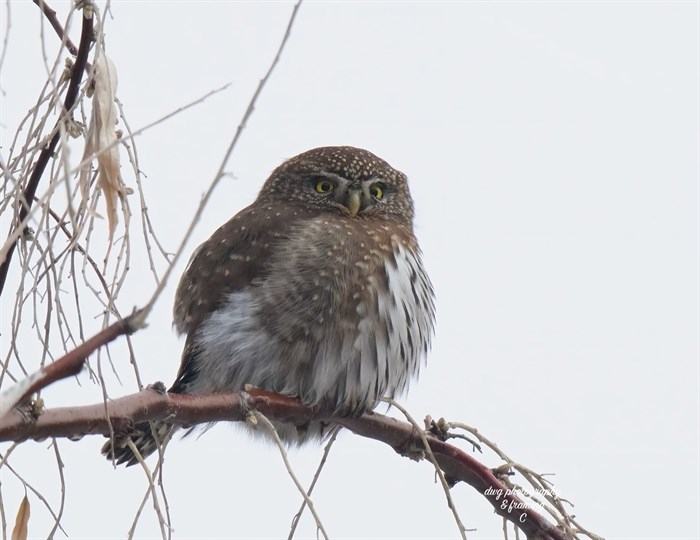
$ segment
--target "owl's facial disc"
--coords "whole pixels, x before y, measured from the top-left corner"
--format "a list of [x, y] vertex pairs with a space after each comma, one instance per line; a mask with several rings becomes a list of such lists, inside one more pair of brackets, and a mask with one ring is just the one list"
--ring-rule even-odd
[[379, 204], [383, 204], [388, 188], [384, 182], [377, 178], [373, 178], [361, 180], [352, 180], [333, 173], [324, 172], [323, 174], [312, 177], [309, 187], [317, 200], [322, 201], [324, 205], [336, 207], [344, 213], [354, 217], [368, 210], [374, 209]]

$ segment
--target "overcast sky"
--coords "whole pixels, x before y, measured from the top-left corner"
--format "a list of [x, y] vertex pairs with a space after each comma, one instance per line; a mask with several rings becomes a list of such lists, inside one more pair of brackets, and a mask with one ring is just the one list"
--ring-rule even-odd
[[[474, 425], [517, 461], [552, 477], [559, 494], [576, 504], [574, 512], [582, 525], [607, 538], [698, 538], [698, 2], [308, 2], [303, 5], [280, 64], [265, 89], [221, 182], [176, 271], [180, 275], [191, 251], [232, 215], [252, 201], [271, 170], [284, 160], [311, 147], [345, 144], [368, 148], [408, 175], [416, 206], [416, 229], [437, 295], [438, 325], [428, 364], [402, 401], [417, 419], [429, 414]], [[174, 251], [281, 39], [293, 6], [289, 3], [116, 1], [105, 26], [108, 53], [120, 74], [118, 96], [134, 130], [229, 82], [229, 88], [136, 138], [151, 219], [163, 245]], [[168, 449], [166, 485], [176, 538], [284, 538], [301, 501], [274, 448], [249, 439], [236, 428], [220, 424], [198, 439], [175, 440]], [[430, 465], [401, 458], [384, 445], [346, 433], [338, 441], [313, 499], [332, 538], [456, 538], [458, 533]], [[70, 538], [125, 538], [146, 488], [139, 468], [114, 470], [99, 454], [102, 437], [60, 442], [68, 493], [63, 525]], [[36, 100], [45, 78], [40, 41], [41, 16], [33, 3], [1, 1], [2, 44], [11, 13], [10, 39], [2, 69], [2, 159], [20, 120]], [[177, 278], [171, 281], [144, 330], [133, 338], [143, 381], [173, 381], [182, 345], [171, 329], [171, 307]], [[59, 496], [54, 451], [45, 443], [28, 443], [14, 451], [9, 462], [58, 506]], [[502, 525], [485, 498], [460, 484], [452, 492], [471, 539], [500, 538]], [[154, 288], [152, 276], [137, 251], [118, 305], [124, 313], [147, 300]], [[84, 377], [58, 383], [45, 394], [46, 406], [98, 402], [101, 393]], [[124, 380], [109, 387], [112, 398], [136, 391], [125, 350], [116, 345], [111, 356]], [[24, 491], [22, 486], [2, 468], [2, 504], [11, 523]], [[292, 453], [293, 466], [306, 485], [322, 450], [310, 447]], [[51, 526], [50, 516], [33, 497], [30, 536], [45, 537]], [[136, 537], [159, 537], [154, 511], [148, 505]], [[13, 298], [2, 296], [3, 359]], [[298, 539], [316, 536], [308, 514], [301, 522]], [[58, 39], [46, 28], [46, 56], [55, 57]], [[63, 21], [71, 3], [52, 1]], [[131, 170], [124, 168], [125, 183], [135, 185]], [[484, 455], [485, 464], [498, 465], [494, 455]]]

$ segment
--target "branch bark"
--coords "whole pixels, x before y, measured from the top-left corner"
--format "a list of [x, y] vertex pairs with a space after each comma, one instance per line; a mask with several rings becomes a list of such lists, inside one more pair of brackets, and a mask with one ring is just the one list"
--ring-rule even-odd
[[[170, 394], [151, 388], [143, 391], [108, 402], [88, 406], [59, 408], [45, 411], [36, 418], [15, 409], [0, 419], [0, 441], [42, 440], [49, 437], [64, 437], [73, 439], [98, 434], [109, 436], [111, 424], [116, 437], [128, 436], [137, 422], [166, 419], [170, 422], [188, 426], [216, 421], [244, 421], [251, 411], [258, 411], [271, 419], [301, 425], [313, 419], [331, 420], [359, 435], [386, 443], [402, 455], [414, 458], [422, 453], [423, 445], [420, 436], [410, 424], [378, 413], [369, 413], [359, 418], [325, 417], [320, 411], [305, 406], [296, 399], [263, 390], [253, 389], [247, 391], [197, 396]], [[531, 539], [570, 540], [574, 537], [552, 524], [515, 494], [485, 466], [459, 448], [428, 434], [430, 447], [440, 466], [450, 479], [467, 483], [485, 497], [498, 513], [521, 529]]]

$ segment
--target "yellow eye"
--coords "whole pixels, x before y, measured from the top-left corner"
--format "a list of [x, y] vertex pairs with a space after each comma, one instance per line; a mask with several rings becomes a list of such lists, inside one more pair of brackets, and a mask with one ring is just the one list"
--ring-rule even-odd
[[334, 189], [334, 186], [330, 181], [326, 180], [319, 180], [315, 185], [315, 189], [317, 192], [322, 194], [329, 193]]
[[372, 196], [373, 197], [378, 200], [381, 200], [383, 196], [383, 192], [382, 185], [377, 183], [370, 186], [369, 191]]

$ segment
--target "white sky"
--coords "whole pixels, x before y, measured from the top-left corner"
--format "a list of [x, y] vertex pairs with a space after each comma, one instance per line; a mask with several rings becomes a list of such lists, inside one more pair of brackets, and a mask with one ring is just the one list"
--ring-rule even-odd
[[[418, 419], [428, 414], [474, 425], [516, 460], [541, 472], [553, 472], [559, 494], [572, 501], [581, 524], [608, 538], [698, 538], [698, 2], [662, 2], [618, 2], [308, 3], [302, 6], [290, 41], [227, 169], [232, 176], [223, 180], [188, 248], [188, 254], [219, 225], [252, 201], [269, 172], [286, 158], [316, 146], [347, 144], [367, 148], [408, 174], [417, 209], [416, 229], [437, 294], [438, 328], [428, 365], [403, 402]], [[119, 96], [133, 129], [139, 128], [229, 81], [229, 89], [137, 137], [151, 219], [165, 247], [174, 251], [282, 37], [292, 7], [290, 3], [116, 1], [106, 27], [107, 49], [119, 72]], [[253, 441], [227, 425], [219, 425], [201, 437], [175, 441], [168, 449], [166, 485], [176, 538], [284, 538], [301, 501], [274, 448]], [[456, 538], [458, 533], [429, 463], [410, 463], [382, 444], [344, 433], [337, 444], [313, 500], [332, 538]], [[125, 538], [146, 487], [139, 469], [115, 470], [98, 454], [103, 438], [60, 443], [68, 492], [63, 525], [71, 538]], [[11, 1], [11, 33], [2, 74], [2, 157], [20, 119], [33, 104], [45, 78], [39, 39], [41, 17], [33, 3]], [[169, 327], [174, 279], [151, 315], [149, 328], [133, 337], [144, 381], [173, 381], [182, 344]], [[14, 451], [10, 463], [39, 487], [53, 505], [59, 501], [54, 453], [46, 443], [29, 443]], [[501, 520], [471, 487], [459, 484], [452, 492], [471, 540], [501, 537]], [[124, 312], [148, 300], [154, 285], [146, 265], [136, 257], [119, 304]], [[45, 394], [47, 406], [96, 402], [101, 394], [83, 377], [83, 386], [64, 380]], [[3, 509], [12, 523], [24, 489], [2, 469]], [[291, 454], [298, 474], [307, 484], [322, 450], [313, 446]], [[112, 398], [135, 391], [127, 356], [116, 346], [112, 353], [125, 385], [110, 387]], [[30, 536], [45, 537], [52, 521], [34, 497]], [[139, 524], [138, 538], [160, 536], [150, 506]], [[9, 293], [1, 299], [4, 340], [13, 302]], [[297, 538], [315, 537], [313, 523], [306, 513]], [[48, 58], [54, 57], [58, 41], [46, 28]], [[2, 43], [6, 31], [7, 1], [0, 8]], [[70, 3], [53, 1], [62, 21]]]

